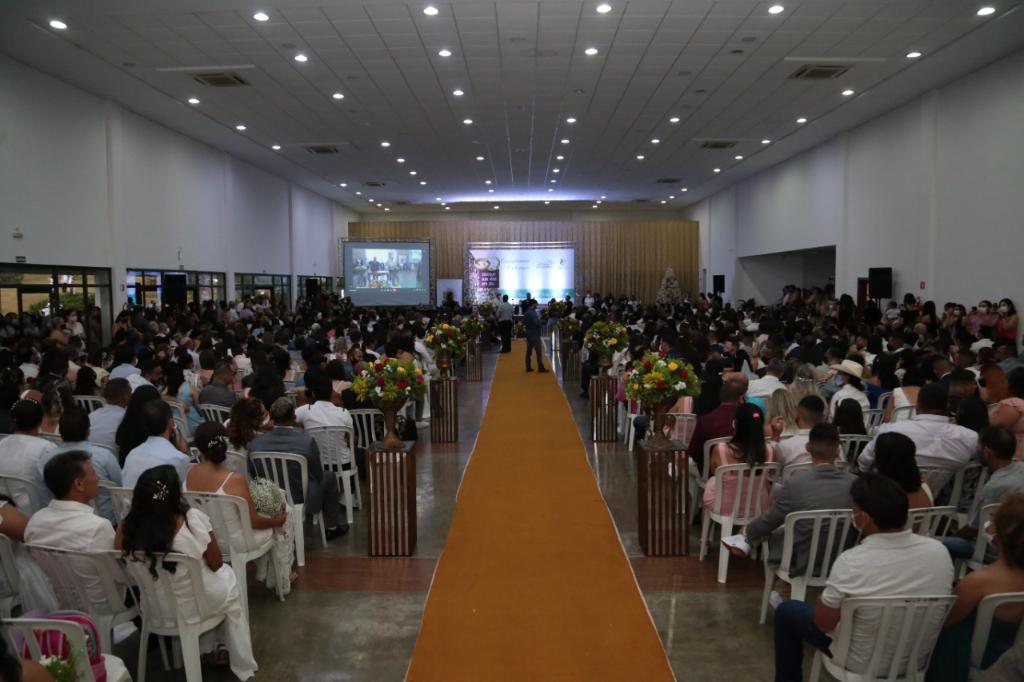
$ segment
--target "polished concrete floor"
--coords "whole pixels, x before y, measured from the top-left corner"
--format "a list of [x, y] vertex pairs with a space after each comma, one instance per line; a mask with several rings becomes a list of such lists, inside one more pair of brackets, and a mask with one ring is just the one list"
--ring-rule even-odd
[[[357, 509], [352, 532], [321, 549], [317, 534], [307, 526], [307, 563], [286, 602], [279, 602], [267, 589], [250, 581], [251, 628], [255, 655], [261, 668], [255, 679], [288, 682], [303, 680], [397, 682], [403, 680], [414, 646], [436, 561], [444, 546], [462, 474], [471, 453], [486, 405], [497, 354], [485, 355], [484, 381], [460, 383], [460, 438], [455, 444], [430, 444], [428, 431], [422, 431], [416, 448], [418, 540], [413, 558], [369, 558], [366, 519]], [[772, 679], [771, 619], [765, 627], [756, 623], [763, 580], [758, 563], [732, 560], [728, 586], [716, 583], [716, 556], [700, 563], [695, 555], [683, 558], [644, 558], [638, 544], [635, 471], [632, 458], [622, 443], [595, 444], [588, 441], [589, 408], [575, 384], [565, 389], [598, 481], [678, 680], [705, 682], [759, 682]], [[146, 679], [156, 682], [185, 679], [183, 671], [165, 672], [155, 651], [151, 652]], [[137, 635], [115, 647], [135, 677]], [[203, 680], [219, 681], [235, 679], [226, 668], [204, 666]], [[691, 542], [695, 551], [698, 534], [695, 529]]]

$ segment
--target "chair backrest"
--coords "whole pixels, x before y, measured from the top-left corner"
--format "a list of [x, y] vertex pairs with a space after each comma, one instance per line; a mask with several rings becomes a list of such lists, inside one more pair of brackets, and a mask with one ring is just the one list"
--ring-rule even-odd
[[306, 432], [316, 441], [324, 469], [334, 472], [340, 471], [343, 465], [350, 465], [354, 460], [355, 433], [353, 428], [344, 426], [326, 426], [307, 429]]
[[956, 518], [956, 506], [939, 506], [935, 507], [915, 508], [909, 510], [907, 523], [905, 528], [913, 530], [916, 534], [928, 537], [938, 537], [944, 535], [948, 529], [951, 521]]
[[855, 463], [857, 457], [863, 449], [866, 444], [872, 441], [873, 436], [869, 435], [853, 434], [844, 434], [839, 436], [840, 444], [842, 451], [843, 459], [847, 462], [851, 464]]
[[[735, 524], [743, 524], [757, 517], [767, 505], [770, 494], [770, 483], [778, 480], [780, 472], [780, 464], [772, 462], [759, 464], [735, 464], [719, 466], [715, 471], [715, 498], [713, 506], [715, 514], [732, 517]], [[723, 495], [727, 482], [735, 485], [732, 509], [723, 509]]]
[[[296, 498], [295, 492], [300, 492], [303, 502], [307, 499], [308, 461], [303, 457], [294, 453], [271, 452], [252, 452], [249, 458], [254, 470], [255, 476], [271, 480], [280, 488], [285, 491], [286, 499], [289, 504], [293, 504]], [[288, 473], [289, 467], [299, 467], [302, 488], [301, 491], [293, 491]]]
[[854, 632], [858, 628], [870, 627], [875, 634], [873, 646], [866, 668], [858, 679], [888, 681], [904, 680], [912, 669], [915, 679], [923, 679], [943, 622], [956, 599], [952, 595], [930, 596], [899, 596], [868, 598], [852, 598], [842, 601], [837, 640], [830, 647], [834, 663], [845, 668]]
[[985, 530], [985, 525], [994, 519], [995, 514], [1001, 503], [992, 503], [981, 508], [977, 516], [973, 516], [969, 517], [969, 523], [976, 523], [977, 533], [972, 554], [971, 561], [976, 565], [980, 565], [984, 563], [986, 553], [991, 537]]
[[369, 408], [367, 409], [355, 409], [350, 411], [354, 424], [354, 430], [357, 438], [356, 447], [363, 449], [367, 448], [376, 441], [383, 439], [385, 432], [383, 417], [383, 412], [377, 409]]
[[893, 422], [910, 419], [916, 415], [916, 406], [903, 406], [895, 408], [892, 413], [891, 420]]
[[[183, 554], [169, 553], [158, 558], [154, 567], [156, 578], [150, 573], [150, 560], [140, 551], [125, 559], [124, 566], [133, 584], [139, 588], [140, 605], [144, 618], [149, 622], [152, 632], [161, 635], [178, 630], [179, 622], [195, 624], [201, 622], [200, 614], [212, 613], [203, 587], [200, 560]], [[164, 566], [171, 563], [175, 564], [175, 570], [173, 574]], [[111, 555], [120, 556], [118, 550], [110, 550]]]
[[118, 614], [126, 609], [123, 590], [118, 586], [128, 582], [121, 563], [105, 551], [97, 552], [74, 551], [39, 545], [27, 544], [26, 548], [48, 577], [61, 608], [78, 610], [93, 616]]
[[717, 438], [706, 440], [703, 446], [702, 459], [701, 480], [706, 482], [709, 477], [711, 455], [714, 449], [719, 444], [731, 442], [731, 436]]
[[18, 570], [16, 566], [13, 551], [13, 541], [5, 535], [0, 534], [0, 578], [2, 578], [2, 584], [0, 584], [0, 599], [7, 599], [20, 595], [20, 579]]
[[884, 417], [884, 410], [877, 408], [864, 410], [865, 425], [869, 433], [873, 433], [875, 429], [882, 424]]
[[794, 553], [795, 532], [799, 523], [802, 534], [810, 527], [810, 541], [807, 547], [808, 557], [805, 575], [809, 586], [820, 586], [825, 584], [833, 563], [841, 552], [853, 544], [861, 533], [853, 526], [853, 509], [834, 509], [793, 512], [787, 514], [785, 519], [783, 548], [780, 569], [787, 572], [791, 570]]
[[57, 433], [53, 433], [40, 431], [37, 435], [38, 437], [49, 441], [58, 445], [63, 444], [63, 440], [61, 436]]
[[226, 453], [226, 459], [224, 465], [228, 470], [246, 477], [247, 481], [250, 476], [248, 464], [248, 457], [246, 453], [238, 450], [229, 449]]
[[39, 489], [34, 481], [16, 476], [0, 475], [0, 494], [4, 494], [13, 500], [19, 511], [28, 517], [44, 506], [41, 498]]
[[101, 480], [100, 487], [108, 491], [110, 495], [114, 511], [115, 516], [119, 521], [124, 519], [130, 510], [134, 489], [115, 486]]
[[979, 498], [979, 493], [988, 479], [988, 468], [979, 462], [971, 461], [955, 473], [949, 499], [946, 504], [957, 507], [958, 511], [969, 509], [974, 504], [974, 500]]
[[[1007, 604], [1019, 604], [1024, 605], [1024, 592], [1012, 592], [1008, 593], [995, 593], [982, 598], [977, 607], [976, 619], [971, 643], [970, 664], [972, 673], [981, 670], [982, 663], [987, 646], [996, 609]], [[1024, 640], [1024, 627], [1018, 625], [1015, 642], [1019, 643]]]
[[188, 504], [201, 510], [210, 518], [218, 545], [225, 560], [230, 561], [232, 554], [246, 551], [246, 548], [258, 546], [254, 537], [248, 504], [243, 498], [222, 493], [196, 492], [183, 492]]
[[223, 424], [230, 418], [230, 409], [226, 407], [219, 405], [205, 403], [198, 405], [197, 408], [205, 421], [216, 422]]
[[938, 496], [945, 484], [950, 478], [950, 469], [946, 467], [918, 464], [918, 468], [921, 474], [927, 481], [934, 497]]
[[12, 618], [2, 620], [9, 641], [15, 652], [20, 652], [23, 644], [27, 647], [30, 659], [37, 662], [44, 656], [36, 636], [49, 632], [59, 632], [65, 639], [69, 651], [77, 653], [72, 658], [75, 670], [75, 679], [81, 682], [96, 682], [87, 654], [87, 644], [84, 630], [80, 624], [68, 620]]
[[105, 406], [106, 402], [104, 398], [98, 396], [84, 395], [74, 395], [73, 398], [76, 405], [84, 409], [86, 413], [90, 413]]
[[697, 417], [696, 414], [686, 413], [668, 413], [668, 423], [670, 424], [668, 436], [671, 440], [677, 440], [682, 442], [687, 449], [693, 433], [695, 429]]
[[884, 415], [893, 397], [892, 391], [888, 391], [890, 392], [883, 393], [879, 395], [876, 401], [877, 408], [881, 410]]
[[786, 482], [795, 475], [801, 474], [813, 470], [814, 462], [803, 462], [783, 467], [781, 471], [781, 478], [782, 482]]

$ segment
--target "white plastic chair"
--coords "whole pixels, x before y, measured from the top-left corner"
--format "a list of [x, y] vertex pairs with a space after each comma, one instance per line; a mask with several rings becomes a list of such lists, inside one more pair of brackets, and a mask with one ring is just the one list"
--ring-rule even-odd
[[856, 459], [866, 444], [873, 440], [873, 436], [857, 434], [846, 434], [839, 436], [843, 459], [851, 465], [856, 463]]
[[[58, 632], [63, 635], [71, 652], [85, 652], [87, 644], [84, 630], [78, 623], [66, 620], [54, 619], [19, 619], [3, 618], [3, 624], [13, 651], [19, 651], [22, 643], [26, 643], [31, 660], [38, 662], [43, 656], [36, 635], [37, 633]], [[110, 654], [102, 653], [108, 682], [131, 682], [131, 678], [122, 660]], [[73, 658], [75, 669], [75, 679], [81, 682], [95, 682], [95, 677], [86, 655], [76, 654]]]
[[353, 501], [361, 509], [362, 503], [357, 464], [354, 454], [355, 434], [353, 428], [342, 426], [313, 427], [305, 431], [316, 441], [324, 469], [336, 475], [345, 500], [347, 522], [351, 525], [353, 521]]
[[[767, 507], [768, 499], [770, 495], [770, 484], [778, 479], [780, 472], [780, 464], [772, 462], [753, 465], [743, 463], [718, 466], [714, 474], [716, 483], [714, 500], [711, 509], [702, 506], [702, 524], [700, 554], [700, 559], [704, 560], [707, 553], [712, 524], [720, 525], [722, 538], [733, 534], [733, 527], [745, 525], [759, 516], [763, 508]], [[723, 509], [722, 492], [729, 477], [733, 477], [735, 488], [735, 495], [731, 509]], [[730, 553], [722, 549], [719, 553], [718, 582], [725, 583], [727, 578], [728, 562]]]
[[891, 422], [895, 422], [913, 418], [916, 414], [916, 406], [901, 406], [903, 407], [894, 408], [891, 418]]
[[[958, 522], [960, 526], [969, 525], [976, 519], [982, 497], [982, 493], [990, 475], [988, 468], [977, 462], [972, 461], [957, 473], [954, 482], [953, 492], [949, 503], [957, 507], [958, 511]], [[966, 482], [976, 470], [977, 476], [973, 490], [968, 490]]]
[[[826, 584], [832, 565], [838, 556], [860, 533], [853, 526], [851, 509], [837, 509], [794, 512], [787, 514], [784, 524], [784, 535], [782, 555], [778, 566], [772, 565], [769, 560], [768, 552], [764, 551], [765, 584], [761, 602], [760, 623], [766, 622], [769, 599], [774, 579], [778, 578], [791, 585], [791, 599], [804, 601], [808, 587], [822, 587]], [[801, 575], [791, 575], [793, 565], [795, 532], [798, 523], [802, 530], [811, 525], [810, 543], [800, 551], [807, 551], [807, 562], [805, 572]]]
[[[956, 596], [942, 595], [938, 596], [898, 596], [871, 598], [853, 598], [842, 601], [838, 635], [830, 646], [831, 659], [820, 651], [815, 651], [810, 678], [811, 682], [820, 680], [822, 666], [831, 677], [847, 682], [890, 682], [923, 680], [944, 620], [956, 600]], [[865, 671], [861, 673], [851, 672], [846, 665], [856, 621], [869, 618], [878, 623], [873, 649]]]
[[4, 494], [13, 500], [19, 511], [29, 517], [44, 506], [36, 482], [22, 477], [5, 475], [0, 475], [0, 494]]
[[892, 400], [894, 392], [890, 391], [879, 395], [876, 401], [877, 408], [881, 410], [884, 416], [888, 408], [889, 404]]
[[167, 396], [162, 396], [163, 400], [170, 406], [172, 417], [178, 430], [184, 438], [191, 439], [191, 430], [186, 415], [184, 403], [180, 400]]
[[800, 462], [802, 463], [793, 464], [786, 466], [781, 469], [781, 481], [785, 483], [794, 476], [802, 474], [813, 470], [814, 464], [813, 462]]
[[977, 516], [971, 516], [972, 520], [976, 520], [978, 530], [971, 558], [966, 561], [957, 573], [962, 577], [968, 570], [975, 571], [981, 569], [985, 564], [985, 558], [991, 537], [985, 530], [985, 524], [993, 519], [1000, 505], [999, 502], [983, 506]]
[[223, 424], [230, 418], [230, 409], [221, 405], [209, 404], [200, 404], [197, 408], [205, 421], [215, 422]]
[[930, 507], [910, 509], [908, 513], [908, 517], [905, 528], [913, 530], [916, 534], [926, 537], [939, 537], [945, 535], [951, 521], [956, 518], [956, 508], [951, 506]]
[[[269, 553], [273, 546], [273, 537], [269, 537], [261, 546], [257, 544], [249, 512], [248, 503], [240, 497], [224, 494], [191, 491], [182, 493], [190, 505], [204, 511], [210, 519], [224, 561], [230, 564], [236, 576], [245, 611], [248, 615], [247, 564]], [[284, 601], [280, 585], [277, 589], [279, 598]], [[232, 528], [237, 528], [237, 533], [232, 533]]]
[[865, 425], [869, 434], [873, 434], [878, 427], [883, 423], [884, 417], [884, 410], [877, 408], [864, 410]]
[[[125, 561], [126, 571], [140, 591], [142, 623], [138, 661], [138, 682], [145, 682], [149, 634], [179, 638], [187, 682], [202, 682], [201, 659], [199, 636], [219, 626], [226, 616], [222, 614], [202, 619], [199, 614], [210, 612], [202, 582], [202, 568], [199, 560], [182, 554], [170, 553], [158, 559], [154, 568], [157, 574], [155, 579], [149, 571], [150, 563], [144, 555], [139, 553]], [[187, 613], [179, 607], [181, 598], [190, 598], [194, 600], [195, 610]], [[176, 577], [180, 582], [183, 576], [187, 578], [187, 583], [182, 586], [184, 594], [178, 595], [173, 583]], [[171, 574], [163, 565], [172, 562], [176, 564], [175, 574]], [[110, 550], [111, 555], [120, 556], [120, 551]]]
[[39, 545], [27, 544], [26, 548], [48, 577], [61, 608], [80, 611], [89, 615], [96, 624], [101, 640], [100, 644], [104, 653], [112, 653], [112, 629], [122, 623], [129, 622], [139, 614], [137, 606], [127, 606], [124, 601], [128, 580], [121, 564], [107, 552], [88, 552], [74, 551]]
[[668, 415], [669, 430], [668, 437], [672, 440], [677, 440], [682, 442], [685, 448], [688, 448], [691, 438], [696, 426], [697, 414], [679, 412], [677, 413], [670, 412]]
[[87, 414], [103, 407], [107, 404], [104, 398], [98, 396], [82, 395], [74, 395], [73, 398], [76, 405], [84, 409]]
[[937, 497], [948, 482], [952, 477], [950, 468], [933, 465], [923, 464], [918, 464], [919, 471], [928, 483], [933, 495]]
[[[1024, 592], [994, 593], [983, 598], [978, 605], [974, 629], [971, 644], [971, 658], [969, 676], [968, 680], [976, 680], [982, 671], [982, 664], [987, 646], [996, 609], [1007, 604], [1024, 604]], [[1024, 627], [1018, 626], [1015, 643], [1024, 642]]]
[[2, 584], [0, 584], [0, 618], [10, 618], [15, 606], [20, 606], [20, 578], [15, 562], [13, 551], [12, 540], [5, 535], [0, 534], [0, 576], [2, 576]]
[[251, 478], [249, 473], [248, 458], [246, 452], [230, 449], [226, 453], [226, 459], [224, 465], [228, 470], [243, 476], [248, 480]]
[[49, 441], [59, 446], [63, 444], [63, 440], [59, 433], [52, 433], [40, 431], [37, 435], [38, 437]]
[[[627, 400], [624, 405], [625, 409], [625, 419], [624, 426], [625, 442], [629, 451], [633, 451], [636, 438], [636, 430], [634, 426], [634, 418], [643, 413], [642, 405], [637, 401], [633, 401]], [[653, 424], [648, 424], [646, 428], [650, 429]], [[640, 434], [642, 440], [646, 434]]]
[[[280, 488], [285, 491], [286, 502], [293, 507], [292, 518], [294, 531], [296, 559], [299, 566], [305, 566], [305, 540], [304, 536], [305, 504], [308, 493], [308, 461], [303, 457], [294, 453], [271, 452], [252, 452], [250, 457], [256, 476], [271, 480]], [[288, 473], [289, 465], [299, 466], [300, 472], [302, 503], [296, 503]], [[325, 522], [322, 511], [313, 516], [313, 524], [319, 526], [322, 546], [327, 547]]]
[[384, 438], [386, 432], [383, 417], [383, 411], [376, 409], [368, 408], [350, 410], [349, 412], [353, 419], [356, 438], [356, 448], [367, 449], [371, 444]]
[[130, 510], [133, 494], [133, 488], [119, 487], [105, 481], [100, 481], [100, 487], [108, 492], [110, 496], [116, 518], [121, 521], [125, 518]]
[[698, 470], [691, 453], [691, 460], [689, 464], [689, 470], [691, 478], [691, 488], [690, 493], [691, 505], [690, 514], [691, 518], [695, 518], [698, 506], [702, 501], [703, 493], [707, 486], [708, 474], [710, 468], [711, 454], [715, 446], [721, 443], [727, 443], [731, 441], [731, 436], [711, 439], [704, 442], [702, 454], [702, 468]]

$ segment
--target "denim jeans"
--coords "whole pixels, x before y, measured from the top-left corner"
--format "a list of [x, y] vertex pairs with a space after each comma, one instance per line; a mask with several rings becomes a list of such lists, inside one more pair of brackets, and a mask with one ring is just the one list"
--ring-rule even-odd
[[942, 537], [938, 538], [950, 553], [951, 558], [956, 559], [968, 559], [972, 557], [974, 550], [974, 542], [960, 537]]
[[819, 630], [813, 621], [814, 604], [796, 600], [786, 600], [776, 609], [774, 622], [775, 682], [802, 682], [803, 645], [805, 641], [830, 656], [829, 648], [832, 640], [829, 636]]

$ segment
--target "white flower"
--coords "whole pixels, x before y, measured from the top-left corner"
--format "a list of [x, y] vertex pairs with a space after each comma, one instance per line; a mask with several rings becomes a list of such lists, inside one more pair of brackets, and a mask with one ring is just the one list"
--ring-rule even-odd
[[674, 387], [675, 389], [680, 391], [685, 390], [686, 386], [685, 382], [680, 381], [676, 383]]
[[383, 392], [381, 386], [380, 388], [379, 386], [374, 389], [376, 394], [378, 395], [382, 395]]

